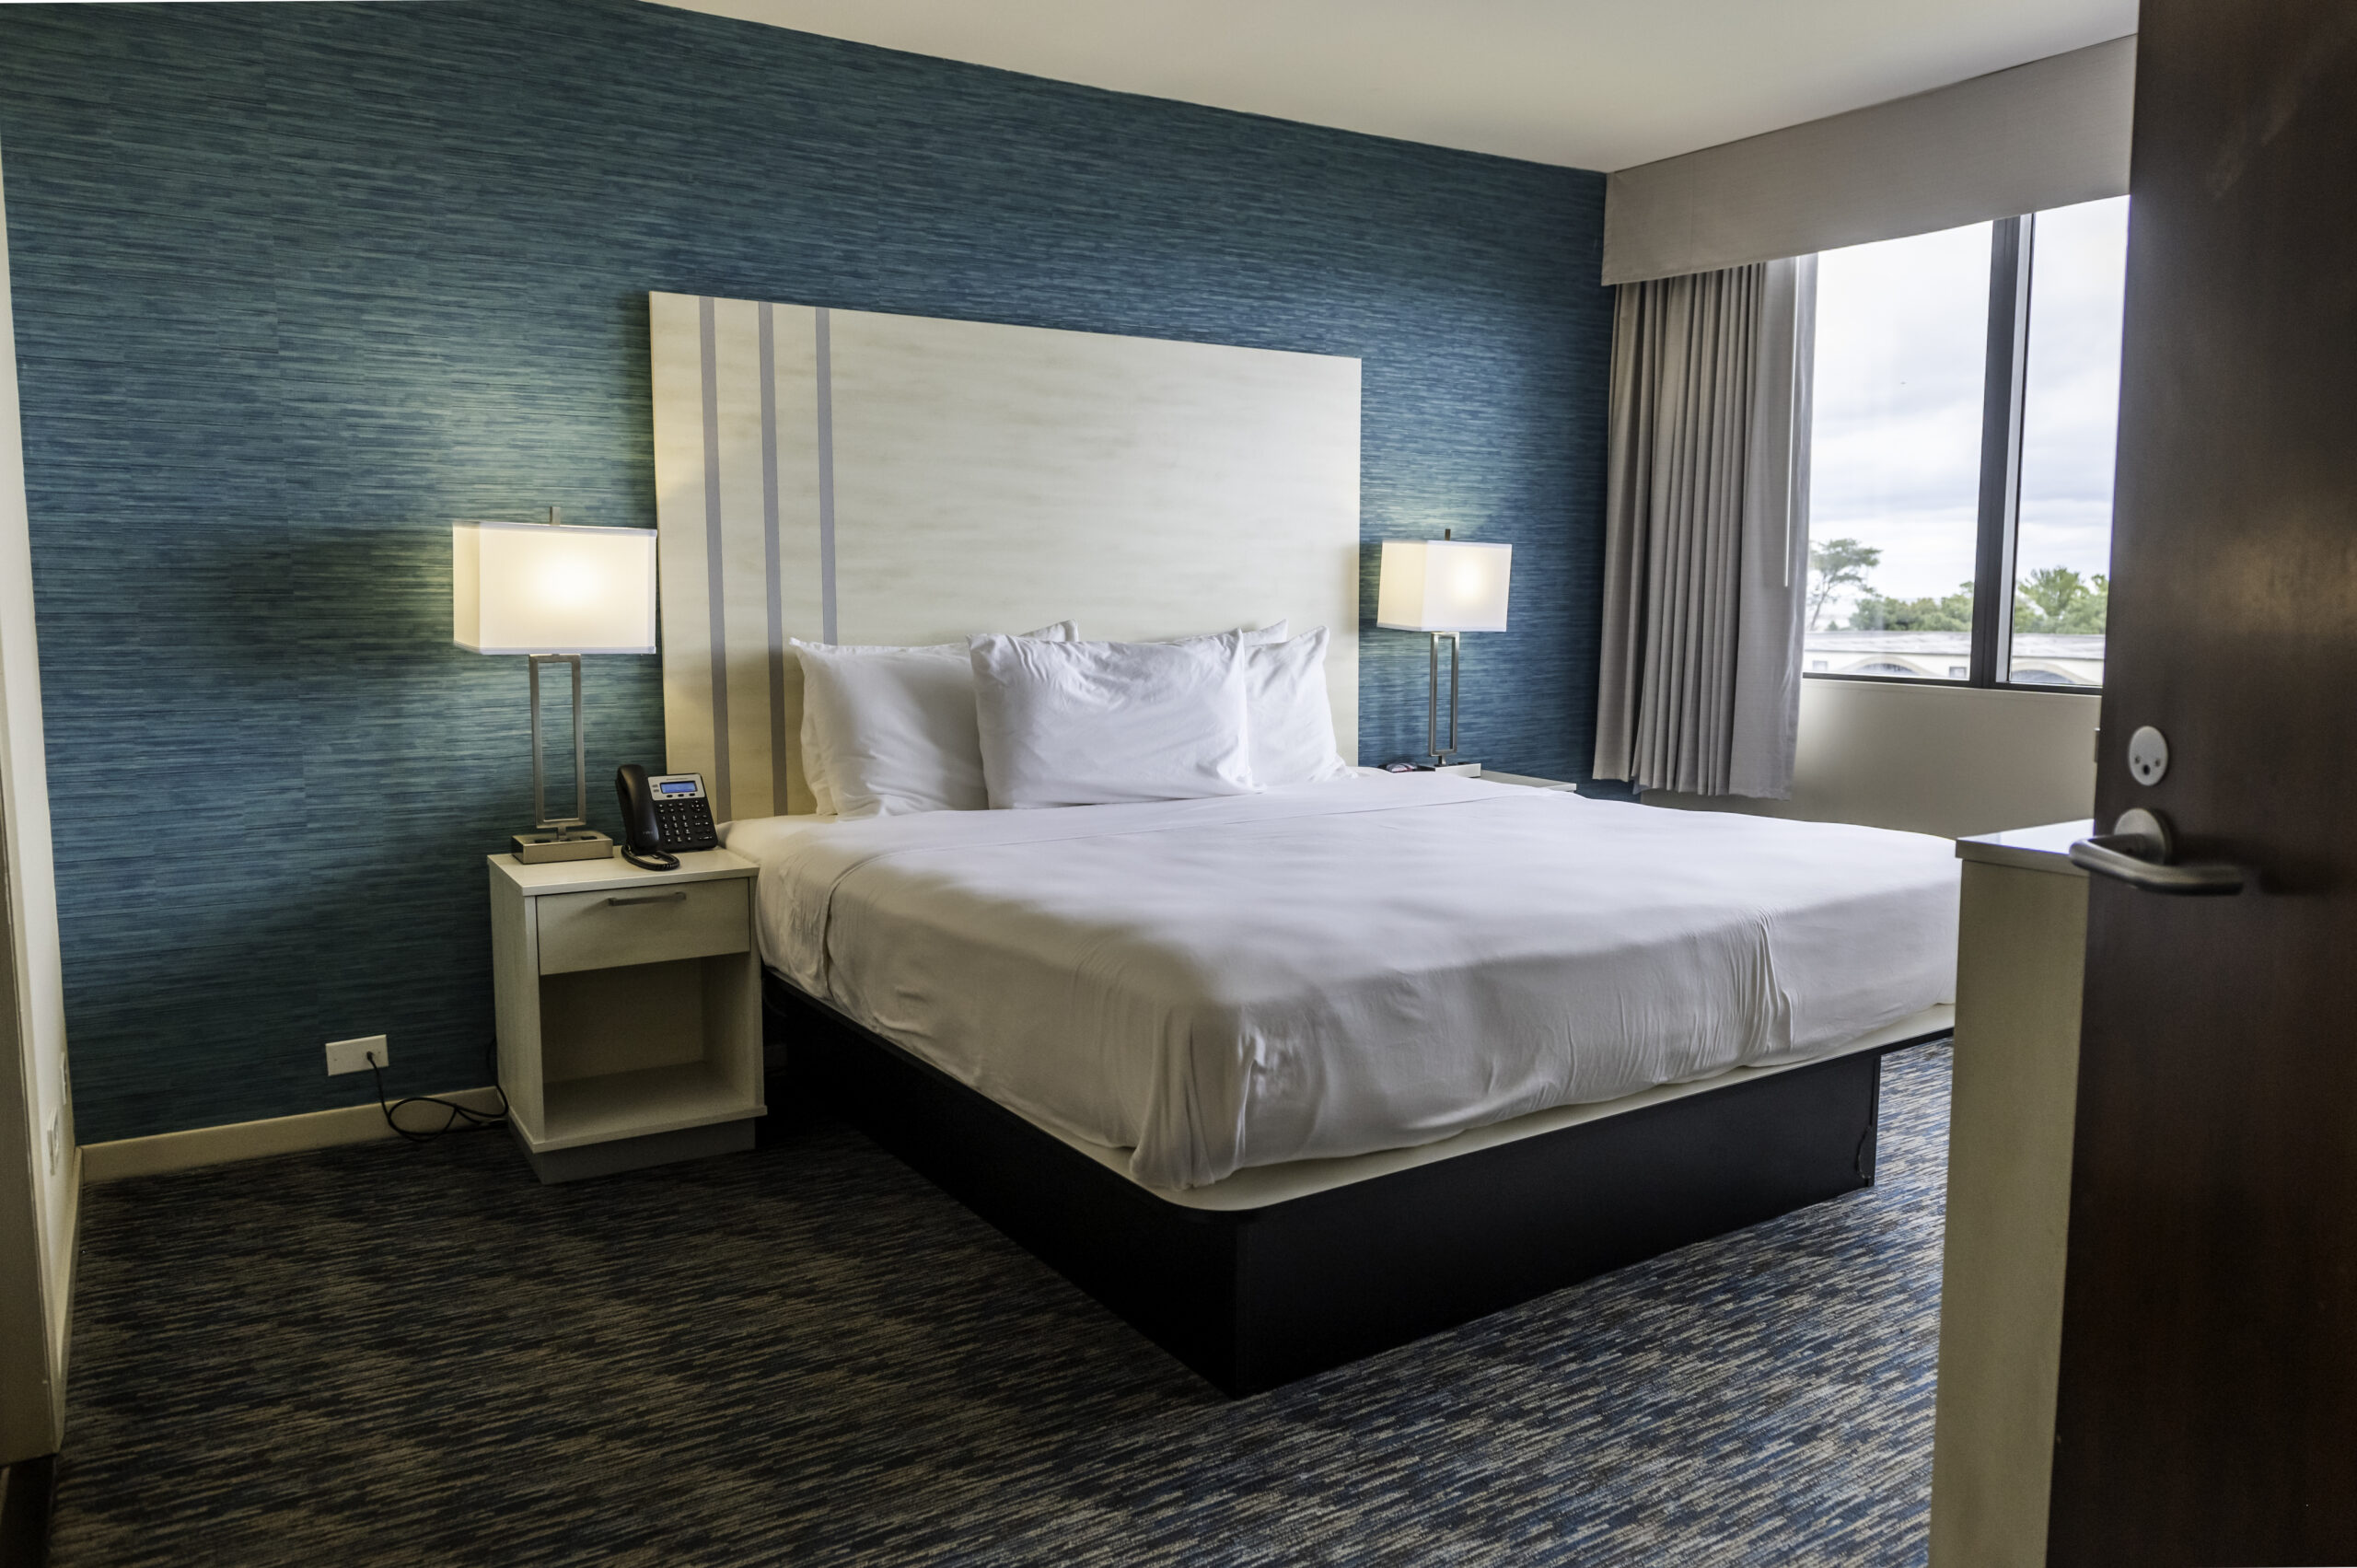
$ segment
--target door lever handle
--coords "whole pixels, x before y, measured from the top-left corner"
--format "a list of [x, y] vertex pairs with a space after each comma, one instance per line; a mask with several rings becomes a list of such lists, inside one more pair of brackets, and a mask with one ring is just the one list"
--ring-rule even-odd
[[2241, 893], [2250, 875], [2245, 867], [2223, 863], [2179, 865], [2171, 863], [2172, 839], [2164, 819], [2140, 807], [2122, 814], [2110, 833], [2073, 842], [2068, 854], [2072, 863], [2090, 872], [2120, 880], [2145, 890], [2183, 895], [2222, 895]]

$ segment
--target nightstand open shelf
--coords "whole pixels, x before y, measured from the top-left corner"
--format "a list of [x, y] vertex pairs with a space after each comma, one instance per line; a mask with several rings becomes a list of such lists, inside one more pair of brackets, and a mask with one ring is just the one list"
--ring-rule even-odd
[[743, 1091], [711, 1063], [699, 1061], [597, 1075], [549, 1084], [544, 1090], [544, 1134], [538, 1145], [542, 1152], [740, 1121], [762, 1112], [759, 1102], [748, 1103]]
[[683, 855], [679, 872], [643, 872], [619, 860], [521, 865], [505, 856], [490, 856], [501, 1081], [510, 1104], [513, 1132], [543, 1181], [559, 1181], [751, 1146], [753, 1120], [765, 1112], [760, 1040], [759, 965], [751, 916], [752, 865], [720, 850]]

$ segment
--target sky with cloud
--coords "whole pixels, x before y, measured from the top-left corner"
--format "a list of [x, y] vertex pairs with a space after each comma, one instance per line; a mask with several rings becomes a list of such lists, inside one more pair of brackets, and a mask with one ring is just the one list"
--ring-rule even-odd
[[[1812, 538], [1852, 537], [1884, 551], [1872, 586], [1895, 598], [1953, 594], [1973, 573], [1991, 226], [1981, 225], [1827, 252], [1819, 257], [1811, 479]], [[2068, 565], [2084, 576], [2107, 572], [2128, 203], [2124, 197], [2040, 214], [2034, 226], [2032, 295], [2020, 529], [2019, 568]], [[1846, 602], [1829, 620], [1848, 618]]]

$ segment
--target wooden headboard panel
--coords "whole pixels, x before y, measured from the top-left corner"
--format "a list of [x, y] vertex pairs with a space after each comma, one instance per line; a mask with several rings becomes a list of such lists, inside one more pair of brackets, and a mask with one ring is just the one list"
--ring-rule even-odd
[[915, 645], [1075, 619], [1085, 638], [1146, 639], [1289, 618], [1297, 631], [1329, 627], [1329, 683], [1341, 752], [1356, 757], [1360, 363], [1358, 359], [656, 293], [650, 298], [668, 767], [704, 774], [722, 819], [811, 810], [799, 766], [800, 679], [784, 639]]

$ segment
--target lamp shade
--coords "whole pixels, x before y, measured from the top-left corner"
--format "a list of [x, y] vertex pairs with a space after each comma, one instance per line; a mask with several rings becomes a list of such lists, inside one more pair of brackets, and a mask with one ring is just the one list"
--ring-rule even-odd
[[1448, 540], [1386, 541], [1382, 546], [1376, 623], [1379, 627], [1428, 632], [1495, 632], [1506, 629], [1512, 545]]
[[454, 641], [460, 646], [483, 654], [649, 654], [656, 652], [656, 533], [651, 529], [465, 521], [454, 523]]

